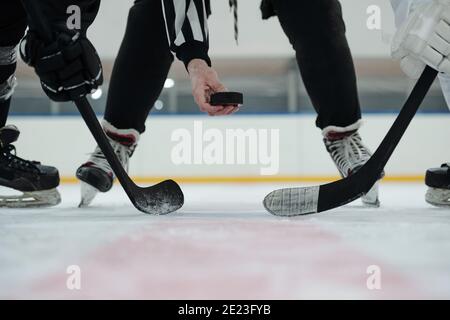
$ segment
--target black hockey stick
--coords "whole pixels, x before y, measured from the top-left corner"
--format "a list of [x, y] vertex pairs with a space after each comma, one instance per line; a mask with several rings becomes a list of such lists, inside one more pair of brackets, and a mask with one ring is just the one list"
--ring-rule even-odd
[[[103, 153], [132, 203], [139, 210], [145, 213], [158, 215], [167, 214], [177, 210], [182, 207], [184, 200], [184, 196], [178, 184], [172, 180], [166, 180], [156, 185], [150, 187], [144, 188], [137, 186], [130, 178], [122, 166], [110, 144], [101, 126], [98, 121], [94, 112], [86, 97], [74, 101], [81, 115]], [[23, 3], [29, 15], [37, 25], [38, 31], [41, 38], [50, 43], [52, 40], [52, 31], [48, 24], [39, 7], [39, 1], [33, 0], [22, 0]]]
[[424, 71], [392, 126], [376, 151], [366, 164], [359, 169], [356, 173], [344, 179], [324, 185], [299, 188], [288, 188], [274, 191], [266, 196], [263, 202], [266, 209], [271, 213], [278, 216], [294, 216], [310, 214], [321, 212], [342, 206], [355, 200], [369, 191], [379, 178], [384, 168], [396, 147], [400, 141], [434, 81], [438, 72], [430, 67], [426, 67]]

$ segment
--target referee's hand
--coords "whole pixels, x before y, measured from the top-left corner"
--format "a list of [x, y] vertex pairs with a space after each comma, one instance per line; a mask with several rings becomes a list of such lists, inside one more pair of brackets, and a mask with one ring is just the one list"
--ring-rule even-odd
[[198, 59], [193, 59], [188, 65], [188, 70], [192, 85], [192, 90], [193, 96], [201, 111], [207, 113], [211, 116], [215, 116], [228, 115], [238, 111], [240, 107], [236, 106], [213, 106], [209, 104], [210, 96], [214, 93], [228, 91], [225, 86], [221, 83], [215, 70], [209, 66], [204, 60]]

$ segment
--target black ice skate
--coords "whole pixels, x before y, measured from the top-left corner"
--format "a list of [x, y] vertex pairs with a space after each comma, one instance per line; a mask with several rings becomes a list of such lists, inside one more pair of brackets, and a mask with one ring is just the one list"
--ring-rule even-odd
[[35, 207], [54, 206], [61, 202], [61, 198], [59, 193], [56, 189], [60, 182], [58, 170], [56, 168], [42, 165], [38, 162], [25, 160], [15, 155], [15, 147], [11, 144], [18, 140], [20, 132], [15, 126], [9, 125], [0, 129], [0, 184], [1, 186], [20, 191], [22, 195], [16, 195], [6, 196], [0, 195], [0, 207], [19, 208]]
[[[115, 176], [108, 162], [99, 147], [97, 146], [94, 152], [86, 163], [79, 167], [76, 173], [77, 178], [81, 181], [81, 198], [80, 207], [88, 206], [93, 200], [98, 192], [108, 192], [112, 187]], [[128, 172], [129, 163], [129, 159], [133, 154], [140, 136], [138, 131], [131, 129], [118, 129], [107, 122], [103, 120], [103, 128], [119, 160], [126, 171]]]
[[425, 182], [428, 187], [425, 198], [427, 202], [435, 206], [440, 207], [450, 207], [450, 163], [446, 163], [439, 168], [434, 168], [427, 170]]
[[[354, 173], [368, 161], [372, 155], [368, 148], [362, 143], [362, 140], [357, 130], [359, 127], [359, 123], [357, 123], [354, 130], [347, 130], [343, 128], [331, 127], [327, 128], [323, 131], [324, 139], [324, 143], [329, 153], [342, 177], [344, 178]], [[380, 203], [378, 193], [378, 181], [368, 193], [361, 198], [364, 204], [370, 206], [379, 207]]]

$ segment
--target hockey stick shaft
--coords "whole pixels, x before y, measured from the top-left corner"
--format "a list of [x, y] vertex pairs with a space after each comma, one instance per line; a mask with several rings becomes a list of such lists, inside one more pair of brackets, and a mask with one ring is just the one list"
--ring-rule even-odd
[[294, 216], [317, 213], [342, 206], [360, 197], [369, 191], [380, 177], [383, 170], [406, 131], [432, 85], [436, 77], [438, 72], [430, 67], [426, 67], [390, 129], [372, 157], [355, 173], [343, 179], [319, 186], [315, 186], [294, 188], [287, 188], [276, 190], [268, 194], [264, 200], [264, 205], [267, 210], [273, 214], [279, 216]]
[[378, 162], [378, 165], [381, 170], [384, 168], [404, 134], [430, 89], [434, 81], [437, 76], [438, 72], [431, 67], [427, 66], [412, 91], [395, 121], [373, 156], [373, 162]]
[[[331, 209], [348, 203], [358, 197], [363, 193], [368, 192], [379, 178], [383, 170], [406, 131], [432, 85], [438, 73], [438, 72], [431, 67], [427, 66], [420, 77], [396, 119], [378, 148], [369, 160], [353, 177], [351, 176], [343, 180], [341, 188], [337, 188], [335, 183], [331, 183], [320, 187], [318, 206], [319, 212]], [[341, 190], [345, 183], [345, 190]]]
[[[82, 117], [107, 160], [126, 193], [134, 204], [133, 197], [132, 188], [137, 187], [128, 175], [122, 166], [110, 144], [89, 102], [86, 97], [75, 100], [74, 102]], [[26, 8], [28, 14], [32, 19], [36, 27], [40, 37], [49, 43], [52, 41], [52, 30], [42, 13], [39, 7], [39, 1], [33, 0], [22, 0], [22, 2]]]

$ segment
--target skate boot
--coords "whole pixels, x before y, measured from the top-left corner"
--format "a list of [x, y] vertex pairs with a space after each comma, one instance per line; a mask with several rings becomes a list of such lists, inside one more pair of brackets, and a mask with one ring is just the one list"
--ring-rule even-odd
[[[366, 163], [370, 158], [372, 154], [362, 142], [362, 140], [358, 132], [359, 124], [357, 124], [353, 130], [346, 130], [346, 128], [331, 127], [324, 129], [323, 134], [326, 148], [343, 178], [344, 178], [354, 173]], [[363, 203], [368, 206], [379, 207], [380, 203], [378, 193], [378, 181], [368, 193], [361, 197]], [[384, 175], [384, 171], [380, 178], [381, 180]]]
[[61, 202], [61, 198], [59, 193], [56, 189], [60, 182], [58, 170], [53, 167], [41, 165], [40, 162], [25, 160], [16, 156], [15, 147], [11, 144], [18, 140], [20, 132], [15, 126], [9, 125], [0, 129], [0, 186], [6, 187], [20, 192], [23, 194], [6, 196], [0, 195], [0, 207], [19, 208], [55, 206]]
[[426, 193], [425, 200], [430, 204], [439, 207], [450, 207], [450, 163], [446, 163], [448, 164], [444, 164], [439, 168], [434, 168], [427, 170], [426, 175], [425, 184], [429, 187]]
[[[77, 178], [81, 181], [81, 198], [80, 207], [88, 206], [93, 200], [98, 192], [104, 193], [111, 190], [115, 176], [108, 162], [99, 147], [97, 146], [94, 152], [86, 163], [79, 167], [76, 173]], [[128, 173], [129, 159], [132, 155], [137, 145], [139, 138], [139, 132], [133, 129], [117, 129], [106, 121], [103, 121], [103, 129], [109, 140], [111, 145], [123, 167]]]

